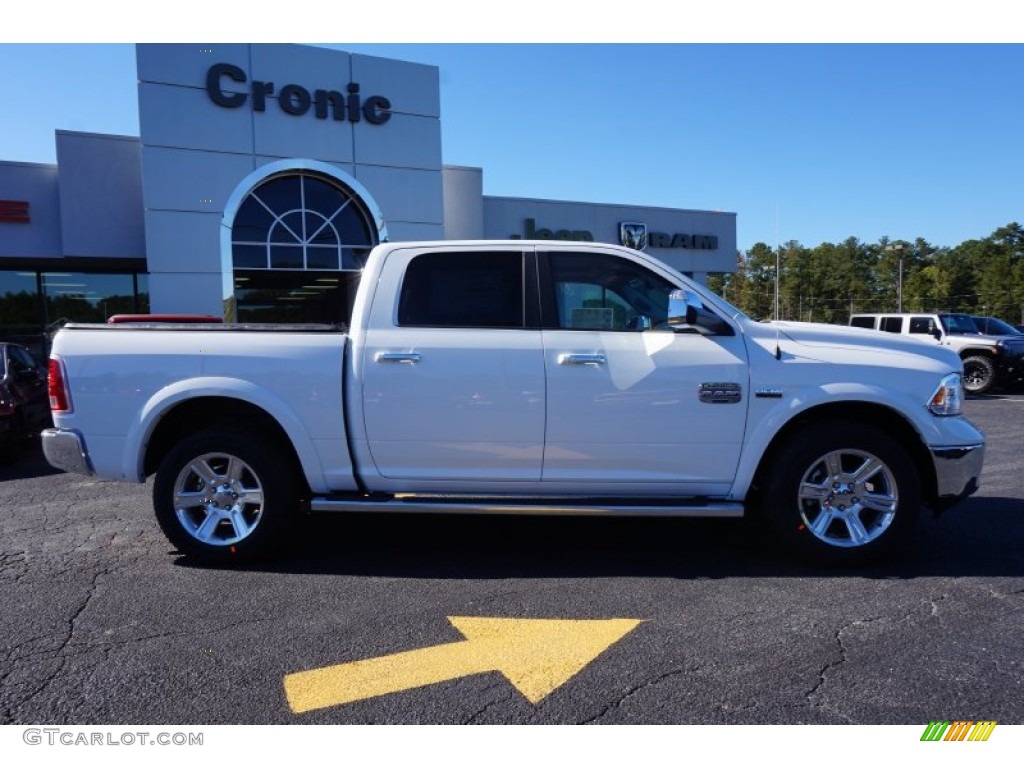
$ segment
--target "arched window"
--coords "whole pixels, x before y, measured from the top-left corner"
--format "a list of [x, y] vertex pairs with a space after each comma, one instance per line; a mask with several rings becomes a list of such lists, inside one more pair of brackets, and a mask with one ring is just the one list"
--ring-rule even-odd
[[245, 322], [300, 323], [348, 323], [359, 279], [370, 249], [383, 237], [382, 219], [371, 214], [374, 205], [364, 193], [334, 178], [329, 172], [293, 167], [269, 174], [244, 195], [230, 223], [230, 249], [233, 291], [226, 305], [225, 316]]
[[298, 171], [271, 176], [250, 192], [239, 206], [233, 222], [231, 237], [234, 270], [280, 270], [357, 271], [361, 269], [370, 250], [377, 243], [377, 231], [372, 217], [357, 194], [331, 179], [312, 172]]

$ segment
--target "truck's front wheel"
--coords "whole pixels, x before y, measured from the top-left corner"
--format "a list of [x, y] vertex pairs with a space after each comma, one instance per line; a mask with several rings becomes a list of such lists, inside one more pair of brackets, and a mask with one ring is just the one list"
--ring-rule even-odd
[[282, 545], [297, 508], [299, 496], [291, 464], [280, 450], [256, 435], [220, 430], [208, 430], [185, 438], [170, 450], [159, 466], [154, 485], [154, 506], [158, 522], [165, 535], [181, 552], [211, 563], [242, 562], [265, 556]]
[[768, 466], [761, 482], [762, 504], [769, 523], [784, 545], [802, 557], [825, 565], [858, 565], [885, 554], [907, 538], [920, 511], [921, 495], [919, 476], [907, 450], [895, 439], [873, 426], [848, 422], [829, 422], [808, 427], [793, 436], [782, 446]]

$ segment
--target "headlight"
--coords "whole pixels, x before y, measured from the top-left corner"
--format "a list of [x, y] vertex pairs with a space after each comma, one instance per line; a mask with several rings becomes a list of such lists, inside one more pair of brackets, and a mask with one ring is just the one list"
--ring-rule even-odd
[[953, 416], [962, 414], [963, 393], [960, 373], [952, 373], [943, 378], [927, 405], [928, 409], [937, 416]]

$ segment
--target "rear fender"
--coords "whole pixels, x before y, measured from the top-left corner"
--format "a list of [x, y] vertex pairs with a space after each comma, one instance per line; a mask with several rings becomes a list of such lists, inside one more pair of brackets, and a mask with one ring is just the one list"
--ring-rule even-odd
[[[298, 458], [310, 489], [315, 493], [323, 493], [333, 489], [327, 478], [320, 453], [310, 436], [308, 430], [294, 410], [279, 396], [248, 381], [224, 377], [198, 377], [175, 382], [155, 392], [141, 409], [138, 419], [133, 420], [125, 441], [122, 464], [125, 477], [144, 481], [144, 460], [146, 446], [161, 420], [177, 406], [188, 401], [206, 397], [233, 398], [260, 408], [276, 421], [286, 434]], [[351, 475], [351, 464], [346, 451], [344, 456], [331, 456], [332, 466], [347, 466]], [[344, 426], [338, 434], [338, 441], [330, 441], [344, 446]]]

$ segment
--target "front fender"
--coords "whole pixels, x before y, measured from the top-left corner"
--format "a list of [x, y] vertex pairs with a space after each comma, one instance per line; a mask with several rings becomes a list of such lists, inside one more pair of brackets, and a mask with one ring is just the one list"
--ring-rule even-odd
[[845, 403], [861, 408], [867, 406], [887, 409], [893, 413], [893, 418], [901, 418], [910, 425], [924, 445], [943, 445], [951, 443], [948, 431], [942, 422], [950, 419], [933, 416], [922, 402], [908, 394], [862, 383], [851, 382], [809, 386], [785, 393], [782, 399], [756, 399], [751, 405], [751, 428], [747, 434], [730, 498], [740, 500], [745, 498], [759, 466], [773, 440], [788, 424], [817, 408], [830, 406], [829, 419], [835, 419], [835, 406]]

